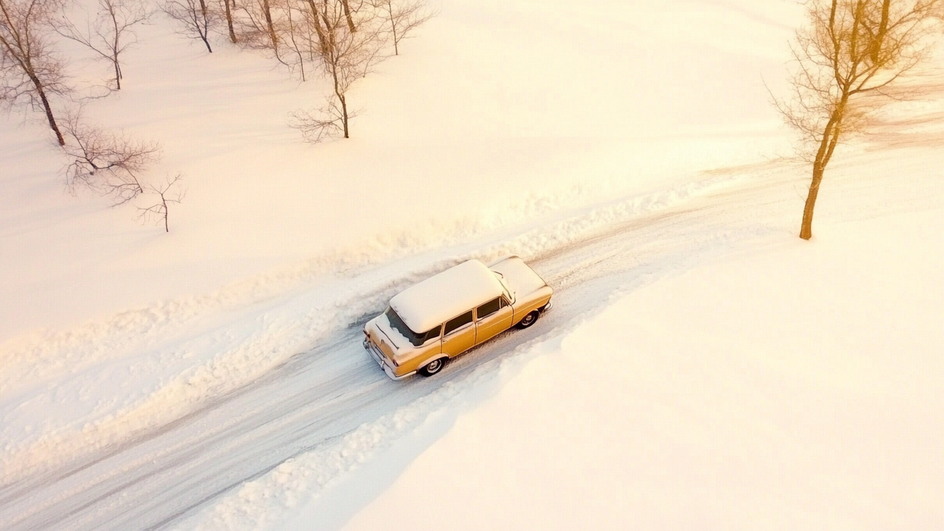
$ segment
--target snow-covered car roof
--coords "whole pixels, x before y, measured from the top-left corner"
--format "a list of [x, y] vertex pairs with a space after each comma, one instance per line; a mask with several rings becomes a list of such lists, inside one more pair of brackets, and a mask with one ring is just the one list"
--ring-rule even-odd
[[470, 309], [501, 295], [505, 291], [493, 271], [478, 260], [469, 260], [414, 285], [393, 297], [389, 304], [410, 329], [418, 333], [422, 333]]

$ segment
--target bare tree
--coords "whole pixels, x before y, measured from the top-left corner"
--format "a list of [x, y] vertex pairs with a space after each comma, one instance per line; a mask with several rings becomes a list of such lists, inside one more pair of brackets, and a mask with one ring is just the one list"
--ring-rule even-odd
[[157, 161], [160, 155], [160, 148], [158, 144], [133, 140], [125, 135], [116, 135], [100, 127], [87, 125], [82, 122], [81, 111], [76, 111], [67, 116], [64, 129], [70, 140], [64, 148], [71, 161], [65, 168], [67, 185], [73, 193], [80, 187], [86, 187], [112, 199], [114, 205], [126, 203], [145, 190], [139, 175], [151, 164]]
[[63, 61], [56, 55], [48, 38], [50, 23], [63, 6], [60, 0], [0, 0], [0, 102], [12, 105], [22, 102], [33, 108], [40, 107], [45, 113], [49, 125], [55, 135], [59, 145], [64, 145], [65, 141], [56, 120], [50, 100], [50, 95], [61, 95], [70, 91], [65, 80]]
[[207, 0], [165, 0], [161, 9], [170, 17], [184, 26], [181, 33], [192, 38], [199, 38], [205, 45], [209, 53], [212, 53], [212, 48], [209, 42], [209, 35], [215, 25], [215, 15], [208, 7]]
[[381, 10], [390, 28], [392, 42], [394, 46], [395, 55], [399, 55], [399, 42], [405, 38], [416, 28], [431, 18], [433, 14], [425, 10], [425, 2], [421, 0], [372, 0], [375, 8]]
[[[297, 110], [290, 114], [289, 121], [289, 126], [300, 131], [305, 141], [311, 143], [318, 143], [326, 139], [338, 136], [344, 136], [344, 130], [343, 126], [344, 120], [343, 112], [336, 97], [328, 97], [325, 106], [316, 110]], [[349, 112], [348, 119], [352, 118], [357, 114]]]
[[810, 27], [797, 31], [796, 42], [792, 47], [796, 67], [790, 79], [792, 100], [774, 100], [787, 123], [799, 131], [802, 137], [801, 150], [812, 164], [812, 179], [804, 209], [799, 238], [811, 239], [814, 206], [825, 170], [838, 144], [867, 126], [870, 113], [889, 98], [888, 88], [927, 57], [929, 48], [926, 40], [942, 0], [809, 0]]
[[[348, 6], [346, 0], [310, 0], [309, 4], [314, 13], [313, 19], [319, 38], [318, 54], [320, 58], [322, 70], [331, 82], [332, 92], [325, 107], [314, 113], [307, 111], [298, 111], [293, 116], [294, 121], [291, 125], [302, 130], [306, 139], [318, 141], [337, 131], [345, 138], [350, 138], [350, 119], [354, 116], [347, 98], [349, 89], [356, 80], [365, 76], [374, 64], [381, 59], [380, 52], [383, 43], [377, 31], [360, 31], [352, 32], [347, 21]], [[368, 18], [360, 22], [361, 29], [374, 19]]]
[[68, 20], [56, 25], [58, 33], [67, 38], [82, 44], [110, 62], [114, 72], [114, 79], [116, 90], [120, 90], [123, 77], [119, 57], [128, 47], [137, 42], [134, 26], [146, 21], [150, 17], [146, 7], [140, 0], [98, 0], [98, 11], [93, 21], [87, 19], [84, 31]]
[[155, 196], [156, 202], [145, 207], [138, 207], [139, 213], [139, 219], [146, 221], [151, 218], [155, 218], [163, 222], [165, 232], [169, 232], [169, 204], [180, 204], [185, 196], [185, 192], [180, 185], [181, 175], [177, 174], [172, 178], [167, 178], [164, 184], [159, 186], [151, 185], [146, 185], [146, 191]]
[[301, 80], [304, 82], [307, 80], [305, 66], [305, 57], [303, 51], [304, 49], [312, 50], [310, 39], [311, 38], [310, 31], [306, 36], [305, 31], [309, 26], [306, 23], [305, 12], [297, 12], [291, 5], [287, 5], [284, 11], [286, 16], [284, 28], [287, 38], [282, 40], [295, 52], [296, 60], [295, 65], [299, 67]]

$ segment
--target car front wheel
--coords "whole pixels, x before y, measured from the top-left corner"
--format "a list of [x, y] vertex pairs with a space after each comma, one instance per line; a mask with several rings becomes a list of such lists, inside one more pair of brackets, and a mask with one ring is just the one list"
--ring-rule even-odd
[[534, 310], [526, 315], [518, 324], [518, 328], [524, 329], [531, 326], [538, 320], [539, 314], [538, 310]]
[[445, 358], [439, 358], [434, 360], [423, 367], [419, 370], [420, 374], [426, 377], [432, 376], [436, 374], [441, 371], [445, 364]]

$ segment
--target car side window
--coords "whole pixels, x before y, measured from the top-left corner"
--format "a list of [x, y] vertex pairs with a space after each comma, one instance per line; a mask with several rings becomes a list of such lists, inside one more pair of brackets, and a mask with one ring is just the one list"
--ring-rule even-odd
[[439, 339], [442, 326], [440, 325], [428, 331], [424, 335], [423, 343], [435, 338], [435, 339]]
[[493, 314], [499, 310], [502, 306], [503, 298], [499, 297], [482, 305], [477, 308], [477, 318], [480, 319], [487, 317]]
[[466, 324], [471, 323], [473, 319], [473, 313], [471, 310], [466, 313], [446, 322], [445, 324], [444, 335], [448, 335], [452, 332]]

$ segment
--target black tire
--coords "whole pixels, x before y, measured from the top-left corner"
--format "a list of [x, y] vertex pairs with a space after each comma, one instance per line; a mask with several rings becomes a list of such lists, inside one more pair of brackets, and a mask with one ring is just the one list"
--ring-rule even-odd
[[422, 376], [429, 377], [434, 375], [440, 372], [444, 366], [446, 362], [446, 358], [439, 358], [432, 361], [423, 367], [418, 371]]
[[538, 310], [534, 310], [526, 315], [517, 325], [518, 328], [523, 329], [527, 328], [533, 325], [538, 319], [540, 314]]

